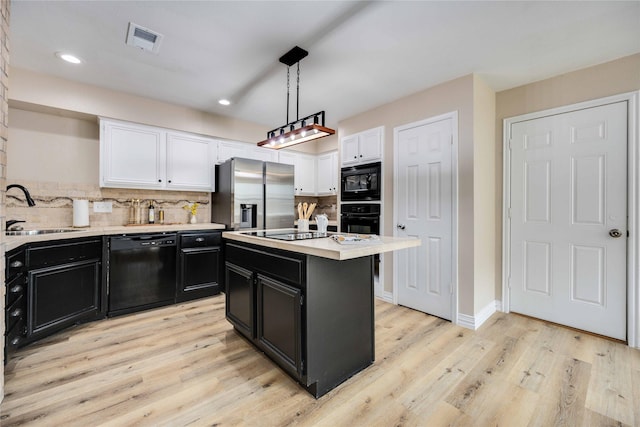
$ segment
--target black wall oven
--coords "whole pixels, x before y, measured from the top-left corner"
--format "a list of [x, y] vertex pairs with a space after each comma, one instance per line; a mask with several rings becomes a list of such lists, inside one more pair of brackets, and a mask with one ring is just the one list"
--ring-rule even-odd
[[[341, 204], [341, 226], [340, 231], [344, 233], [371, 234], [380, 235], [380, 203], [351, 203], [347, 204]], [[374, 283], [379, 283], [380, 267], [380, 254], [374, 255]]]
[[381, 170], [381, 162], [341, 168], [341, 201], [379, 201], [381, 194], [381, 185], [382, 181]]
[[380, 203], [363, 203], [361, 204], [341, 204], [341, 232], [349, 233], [370, 234], [380, 235]]

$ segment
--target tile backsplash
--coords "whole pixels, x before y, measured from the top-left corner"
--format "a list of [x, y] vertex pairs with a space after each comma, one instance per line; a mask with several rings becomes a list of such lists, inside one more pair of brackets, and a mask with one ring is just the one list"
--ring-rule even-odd
[[[143, 219], [146, 223], [146, 210], [152, 199], [156, 208], [156, 219], [159, 208], [165, 211], [165, 224], [189, 222], [189, 211], [182, 207], [195, 201], [199, 204], [197, 216], [199, 222], [210, 222], [210, 194], [203, 192], [189, 192], [101, 188], [96, 185], [50, 182], [38, 182], [20, 181], [19, 183], [27, 188], [37, 205], [28, 207], [23, 193], [18, 189], [12, 189], [6, 193], [6, 219], [25, 220], [24, 228], [42, 228], [71, 227], [73, 223], [73, 199], [89, 199], [90, 226], [102, 226], [123, 225], [128, 224], [132, 199], [140, 199], [143, 210]], [[97, 213], [93, 211], [93, 202], [112, 202], [112, 213]]]
[[[18, 184], [25, 186], [36, 203], [34, 207], [28, 207], [24, 195], [19, 189], [15, 188], [6, 193], [6, 220], [24, 220], [22, 226], [27, 229], [44, 228], [69, 227], [73, 226], [73, 199], [89, 199], [89, 226], [98, 227], [124, 225], [129, 222], [132, 199], [141, 200], [143, 222], [147, 222], [146, 210], [151, 200], [155, 203], [157, 219], [159, 208], [164, 210], [165, 224], [184, 223], [189, 221], [189, 211], [182, 207], [195, 201], [199, 204], [197, 217], [199, 222], [210, 222], [210, 194], [203, 192], [189, 192], [103, 188], [96, 185], [69, 183], [26, 181], [21, 180]], [[317, 205], [313, 215], [325, 213], [331, 221], [337, 220], [337, 196], [295, 196], [295, 204], [292, 208], [297, 218], [297, 203], [316, 203]], [[92, 205], [96, 202], [112, 202], [112, 213], [95, 213]]]
[[338, 216], [337, 211], [337, 198], [336, 194], [331, 196], [320, 196], [316, 197], [312, 196], [295, 196], [295, 219], [298, 219], [297, 211], [296, 207], [298, 203], [302, 203], [306, 202], [309, 204], [316, 203], [317, 205], [312, 216], [323, 213], [327, 215], [327, 216], [330, 221], [336, 221]]

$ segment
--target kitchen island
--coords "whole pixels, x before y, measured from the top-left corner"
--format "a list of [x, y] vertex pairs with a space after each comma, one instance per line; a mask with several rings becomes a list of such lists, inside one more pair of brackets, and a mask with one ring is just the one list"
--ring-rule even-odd
[[377, 242], [343, 245], [329, 238], [289, 241], [261, 237], [245, 232], [224, 232], [225, 247], [226, 317], [237, 331], [268, 356], [316, 398], [322, 396], [347, 379], [372, 364], [375, 358], [373, 280], [373, 255], [385, 252], [419, 246], [419, 239], [382, 237]]

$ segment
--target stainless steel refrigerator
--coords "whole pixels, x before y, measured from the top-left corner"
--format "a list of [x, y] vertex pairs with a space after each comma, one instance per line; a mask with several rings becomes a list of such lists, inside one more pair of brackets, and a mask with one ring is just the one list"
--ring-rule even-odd
[[294, 195], [294, 166], [285, 164], [241, 158], [232, 158], [216, 166], [216, 192], [212, 194], [211, 222], [223, 224], [229, 229], [261, 229], [292, 228], [294, 223], [295, 208]]

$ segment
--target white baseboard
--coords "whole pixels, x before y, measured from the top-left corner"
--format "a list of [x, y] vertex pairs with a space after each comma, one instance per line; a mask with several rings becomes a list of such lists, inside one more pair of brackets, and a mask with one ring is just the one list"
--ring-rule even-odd
[[377, 295], [377, 297], [384, 301], [393, 304], [393, 296], [392, 292], [384, 291], [383, 291], [382, 295]]
[[486, 305], [486, 306], [473, 316], [468, 315], [460, 313], [458, 315], [457, 324], [463, 327], [474, 330], [478, 329], [489, 317], [497, 311], [499, 306], [501, 307], [501, 302], [496, 300]]

